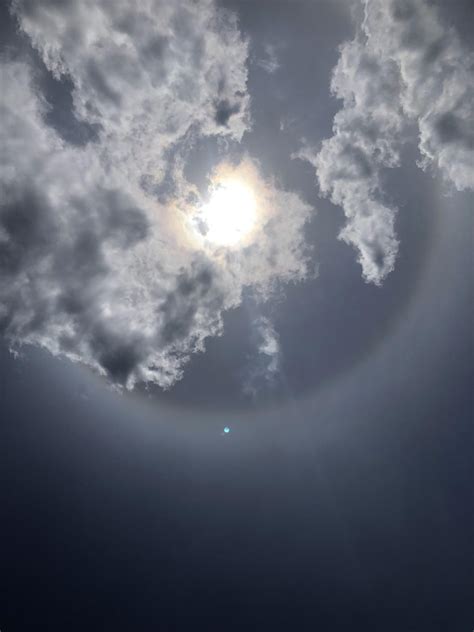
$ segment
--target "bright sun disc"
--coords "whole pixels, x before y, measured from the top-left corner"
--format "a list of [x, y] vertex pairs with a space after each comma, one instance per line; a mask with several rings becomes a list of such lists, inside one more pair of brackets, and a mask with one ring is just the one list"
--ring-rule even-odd
[[229, 246], [235, 245], [249, 233], [255, 224], [256, 214], [256, 203], [254, 195], [248, 187], [236, 180], [229, 180], [219, 183], [213, 191], [209, 201], [202, 209], [202, 216], [207, 228], [206, 239], [218, 245]]

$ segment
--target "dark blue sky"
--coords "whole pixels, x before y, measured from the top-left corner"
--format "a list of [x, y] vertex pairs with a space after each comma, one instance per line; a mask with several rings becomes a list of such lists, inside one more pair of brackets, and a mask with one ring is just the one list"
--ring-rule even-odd
[[[320, 196], [313, 166], [291, 158], [304, 136], [312, 146], [331, 136], [333, 117], [341, 106], [328, 90], [340, 43], [353, 37], [359, 15], [342, 2], [225, 2], [239, 13], [241, 30], [250, 40], [248, 88], [253, 125], [238, 145], [230, 145], [234, 157], [248, 153], [260, 162], [261, 170], [318, 210], [304, 229], [318, 268], [317, 278], [286, 286], [265, 304], [246, 292], [241, 305], [224, 313], [224, 336], [208, 339], [205, 352], [193, 355], [182, 380], [164, 394], [158, 386], [120, 393], [88, 369], [33, 346], [21, 346], [18, 358], [9, 352], [7, 339], [0, 348], [0, 456], [1, 540], [0, 629], [5, 631], [44, 630], [274, 631], [459, 632], [473, 628], [474, 545], [473, 442], [473, 193], [451, 191], [436, 177], [417, 168], [418, 151], [415, 131], [403, 150], [402, 165], [383, 174], [386, 197], [397, 206], [396, 227], [400, 248], [395, 268], [380, 287], [364, 282], [352, 248], [336, 238], [344, 223], [343, 210]], [[5, 40], [19, 56], [31, 55], [39, 88], [52, 105], [47, 123], [70, 145], [95, 143], [102, 131], [78, 121], [73, 112], [72, 83], [53, 79], [27, 41], [18, 39], [12, 19], [5, 14]], [[269, 318], [278, 333], [282, 356], [278, 383], [251, 398], [242, 391], [243, 377], [255, 355], [255, 318]], [[186, 177], [202, 189], [208, 172], [222, 156], [222, 143], [214, 138], [197, 139], [188, 157]], [[466, 2], [441, 7], [442, 20], [457, 27], [465, 46], [474, 15]], [[280, 67], [270, 74], [260, 62], [268, 52], [274, 46]]]

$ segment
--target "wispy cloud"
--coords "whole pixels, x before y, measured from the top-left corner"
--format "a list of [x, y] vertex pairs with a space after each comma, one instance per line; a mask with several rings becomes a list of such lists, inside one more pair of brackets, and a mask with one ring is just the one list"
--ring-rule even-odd
[[281, 352], [279, 338], [272, 323], [268, 318], [262, 316], [255, 319], [252, 324], [254, 334], [256, 341], [256, 353], [255, 357], [251, 357], [248, 366], [247, 373], [244, 380], [243, 389], [245, 394], [252, 397], [256, 397], [260, 391], [269, 389], [276, 385], [277, 380], [280, 369], [281, 357]]
[[264, 56], [257, 60], [257, 65], [269, 74], [273, 74], [280, 68], [280, 64], [278, 59], [276, 46], [272, 44], [267, 43], [264, 47]]

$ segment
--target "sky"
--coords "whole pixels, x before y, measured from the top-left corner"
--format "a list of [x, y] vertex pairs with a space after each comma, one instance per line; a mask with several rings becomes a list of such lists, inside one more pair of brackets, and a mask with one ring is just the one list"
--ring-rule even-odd
[[473, 284], [474, 94], [473, 11], [468, 0], [306, 0], [134, 2], [14, 0], [1, 6], [0, 299], [0, 432], [1, 546], [0, 629], [259, 630], [463, 631], [473, 628], [474, 547], [473, 446]]

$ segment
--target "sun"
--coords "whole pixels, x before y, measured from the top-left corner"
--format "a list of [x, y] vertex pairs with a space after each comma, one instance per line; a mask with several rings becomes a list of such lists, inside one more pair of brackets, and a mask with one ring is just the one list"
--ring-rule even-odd
[[249, 235], [256, 222], [256, 201], [255, 196], [251, 189], [238, 179], [226, 179], [219, 182], [212, 190], [209, 201], [201, 208], [201, 218], [205, 226], [205, 238], [214, 244], [222, 246], [235, 246]]

